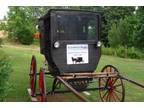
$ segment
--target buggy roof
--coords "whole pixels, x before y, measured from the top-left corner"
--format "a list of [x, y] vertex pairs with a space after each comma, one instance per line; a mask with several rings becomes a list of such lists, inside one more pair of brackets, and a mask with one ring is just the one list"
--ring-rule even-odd
[[72, 13], [83, 14], [81, 13], [86, 14], [93, 14], [100, 15], [101, 13], [100, 12], [96, 12], [83, 10], [79, 10], [65, 9], [50, 9], [45, 15], [39, 18], [39, 20], [43, 20], [49, 18], [51, 13], [65, 13], [70, 14], [70, 12]]

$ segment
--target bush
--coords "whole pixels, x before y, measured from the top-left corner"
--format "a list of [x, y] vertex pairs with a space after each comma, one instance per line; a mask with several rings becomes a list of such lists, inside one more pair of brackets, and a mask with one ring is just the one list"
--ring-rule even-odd
[[127, 57], [126, 49], [124, 47], [120, 46], [119, 47], [114, 50], [116, 50], [116, 54], [118, 57], [122, 57], [123, 58]]
[[33, 42], [34, 31], [32, 25], [28, 24], [24, 23], [26, 24], [20, 23], [23, 21], [15, 21], [15, 24], [13, 20], [13, 22], [9, 21], [8, 22], [8, 32], [9, 38], [19, 42], [23, 44], [28, 45], [32, 44]]
[[117, 56], [120, 57], [125, 58], [140, 59], [144, 59], [144, 53], [143, 53], [137, 49], [133, 47], [126, 49], [124, 47], [120, 46], [121, 47], [115, 48], [116, 49], [109, 47], [111, 48], [107, 48], [103, 47], [102, 50], [102, 54], [107, 55]]
[[11, 67], [9, 63], [9, 60], [8, 60], [6, 55], [3, 53], [2, 52], [0, 49], [1, 54], [0, 52], [0, 101], [4, 101], [6, 96], [7, 96], [7, 94], [9, 86], [8, 80], [11, 72], [12, 71]]
[[106, 47], [102, 47], [102, 54], [107, 55], [114, 55], [114, 51], [111, 47], [107, 48]]
[[133, 46], [132, 48], [129, 48], [128, 51], [128, 57], [134, 59], [139, 59], [143, 58], [142, 55], [143, 55], [140, 51], [136, 50]]
[[[29, 45], [33, 43], [33, 34], [29, 28], [27, 27], [23, 27], [20, 29], [18, 29], [17, 33], [17, 37], [18, 39], [22, 44]], [[23, 29], [22, 30], [22, 28], [23, 28]]]

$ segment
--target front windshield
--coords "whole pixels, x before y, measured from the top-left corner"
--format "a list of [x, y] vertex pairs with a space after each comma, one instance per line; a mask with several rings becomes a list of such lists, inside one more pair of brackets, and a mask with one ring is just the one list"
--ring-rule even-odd
[[56, 31], [57, 35], [60, 40], [95, 40], [97, 33], [98, 29], [97, 24], [97, 17], [95, 15], [91, 16], [85, 15], [84, 14], [80, 15], [70, 15], [58, 14], [56, 20], [57, 18], [57, 24]]

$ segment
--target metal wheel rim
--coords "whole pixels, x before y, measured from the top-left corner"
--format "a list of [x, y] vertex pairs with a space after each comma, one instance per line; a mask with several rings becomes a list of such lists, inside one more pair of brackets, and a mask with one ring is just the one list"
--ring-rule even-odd
[[36, 60], [35, 56], [32, 56], [31, 64], [30, 69], [30, 75], [29, 73], [30, 77], [30, 83], [31, 95], [34, 96], [35, 96], [36, 86], [36, 71], [37, 67], [36, 64]]
[[46, 90], [45, 79], [44, 72], [41, 68], [40, 70], [39, 81], [39, 87], [40, 95], [39, 99], [41, 102], [45, 102], [47, 100], [46, 97]]

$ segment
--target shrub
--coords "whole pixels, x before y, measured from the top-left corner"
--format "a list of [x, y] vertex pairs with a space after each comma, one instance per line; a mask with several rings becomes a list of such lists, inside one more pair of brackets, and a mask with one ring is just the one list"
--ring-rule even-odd
[[107, 48], [103, 47], [102, 50], [102, 54], [107, 55], [117, 56], [120, 57], [125, 58], [140, 59], [144, 59], [144, 53], [143, 53], [137, 49], [133, 47], [126, 49], [124, 47], [120, 46], [121, 47], [115, 48], [116, 49], [109, 47], [111, 48]]
[[20, 29], [16, 32], [18, 32], [17, 35], [19, 41], [23, 44], [28, 45], [32, 44], [33, 40], [33, 34], [28, 27], [21, 27], [24, 29]]
[[1, 54], [0, 52], [0, 101], [4, 101], [6, 96], [7, 96], [7, 94], [9, 86], [8, 80], [11, 72], [12, 71], [11, 67], [9, 63], [9, 61], [7, 57], [4, 53], [3, 54], [1, 50], [0, 49]]
[[124, 58], [127, 57], [126, 50], [124, 47], [120, 46], [114, 50], [116, 50], [116, 53], [119, 58], [120, 57]]
[[114, 51], [111, 47], [107, 48], [106, 47], [102, 47], [102, 54], [107, 55], [114, 55]]
[[130, 48], [128, 50], [128, 57], [134, 59], [138, 59], [143, 58], [142, 55], [142, 53], [134, 48], [134, 47]]

